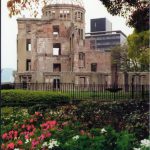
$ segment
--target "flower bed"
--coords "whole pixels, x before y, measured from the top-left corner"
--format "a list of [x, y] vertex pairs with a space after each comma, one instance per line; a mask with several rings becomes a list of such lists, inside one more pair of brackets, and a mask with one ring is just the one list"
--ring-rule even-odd
[[[79, 122], [72, 123], [61, 121], [56, 121], [55, 117], [49, 114], [50, 113], [45, 114], [39, 113], [41, 112], [36, 112], [32, 115], [30, 115], [26, 112], [19, 112], [14, 115], [9, 117], [2, 117], [2, 136], [1, 134], [2, 142], [1, 149], [4, 150], [46, 150], [50, 149], [55, 150], [110, 150], [108, 149], [115, 150], [130, 150], [141, 145], [137, 143], [137, 141], [133, 134], [129, 134], [127, 131], [117, 132], [113, 128], [109, 127], [101, 128], [93, 128], [86, 131]], [[150, 144], [146, 140], [146, 143], [143, 147], [147, 148]], [[12, 117], [14, 117], [13, 120], [15, 122], [12, 122]], [[10, 122], [10, 124], [6, 123]]]

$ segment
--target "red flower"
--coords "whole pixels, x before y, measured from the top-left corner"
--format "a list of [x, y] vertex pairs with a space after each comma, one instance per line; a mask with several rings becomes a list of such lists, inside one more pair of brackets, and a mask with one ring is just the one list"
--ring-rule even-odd
[[35, 116], [36, 114], [37, 116], [40, 115], [40, 112], [35, 112]]
[[81, 135], [84, 135], [85, 133], [84, 129], [83, 131], [82, 129], [80, 132]]
[[32, 141], [32, 148], [35, 148], [37, 144], [38, 145], [40, 142], [35, 140], [34, 138]]
[[25, 135], [25, 139], [29, 139], [29, 135]]
[[13, 150], [15, 146], [14, 143], [12, 143], [12, 142], [8, 144], [7, 147], [8, 149], [12, 149]]
[[14, 137], [17, 137], [18, 136], [18, 132], [16, 131], [14, 131]]
[[20, 140], [19, 139], [17, 143], [19, 144], [17, 145], [22, 145], [24, 143]]
[[34, 135], [34, 132], [30, 132], [29, 135], [32, 136]]
[[3, 150], [5, 149], [5, 145], [3, 144], [2, 143], [1, 148]]
[[47, 138], [51, 136], [51, 133], [49, 132], [47, 132], [45, 136], [47, 137]]
[[32, 119], [30, 119], [30, 123], [33, 123], [35, 121]]
[[2, 139], [7, 139], [7, 133], [5, 133], [2, 135]]
[[27, 125], [27, 130], [30, 131], [31, 130], [31, 126], [29, 125]]
[[45, 135], [44, 134], [40, 134], [42, 135], [38, 137], [38, 140], [44, 140], [45, 139]]
[[25, 128], [25, 127], [24, 123], [21, 128]]

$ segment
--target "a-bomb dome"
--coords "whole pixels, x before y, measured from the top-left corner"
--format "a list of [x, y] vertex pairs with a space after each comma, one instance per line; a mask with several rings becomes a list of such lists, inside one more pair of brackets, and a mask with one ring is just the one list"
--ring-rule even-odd
[[49, 5], [54, 4], [68, 4], [77, 5], [83, 7], [84, 5], [83, 4], [83, 0], [47, 0], [47, 4], [51, 4]]

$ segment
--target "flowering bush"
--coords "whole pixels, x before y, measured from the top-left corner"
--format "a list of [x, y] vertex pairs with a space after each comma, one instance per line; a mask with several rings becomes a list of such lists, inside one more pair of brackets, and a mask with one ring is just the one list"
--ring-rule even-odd
[[[110, 149], [119, 150], [129, 150], [134, 148], [132, 147], [136, 147], [134, 136], [124, 131], [119, 133], [110, 127], [108, 127], [100, 129], [94, 129], [86, 130], [82, 128], [79, 124], [75, 123], [70, 124], [69, 122], [60, 122], [56, 121], [53, 117], [48, 114], [43, 114], [39, 112], [35, 112], [32, 116], [26, 113], [25, 115], [21, 114], [16, 114], [16, 118], [14, 118], [14, 120], [18, 119], [20, 120], [14, 122], [11, 127], [7, 128], [7, 125], [1, 129], [4, 129], [1, 136], [2, 140], [1, 150], [24, 150], [28, 149], [33, 150], [75, 150], [106, 150]], [[22, 120], [21, 121], [20, 115], [22, 116]]]
[[150, 140], [146, 139], [143, 139], [142, 141], [141, 139], [140, 148], [135, 148], [132, 150], [149, 150], [150, 148]]
[[[7, 150], [20, 149], [34, 149], [41, 148], [44, 142], [46, 141], [50, 143], [51, 143], [50, 138], [51, 140], [51, 131], [55, 130], [57, 127], [57, 122], [54, 120], [46, 120], [46, 118], [39, 112], [35, 112], [35, 114], [27, 117], [21, 121], [13, 124], [12, 129], [8, 128], [8, 131], [4, 133], [2, 135], [2, 142], [1, 149]], [[48, 147], [52, 146], [52, 144], [50, 145], [49, 143]], [[57, 145], [55, 144], [53, 144], [53, 147]], [[4, 130], [6, 131], [6, 129]]]

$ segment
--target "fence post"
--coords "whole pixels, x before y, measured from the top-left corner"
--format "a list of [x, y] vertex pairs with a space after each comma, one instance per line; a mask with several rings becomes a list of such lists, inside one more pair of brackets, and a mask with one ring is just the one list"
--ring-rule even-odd
[[132, 98], [133, 100], [134, 98], [134, 84], [132, 82], [131, 86]]
[[73, 100], [75, 100], [75, 84], [73, 82]]
[[142, 100], [144, 100], [144, 85], [142, 85]]

